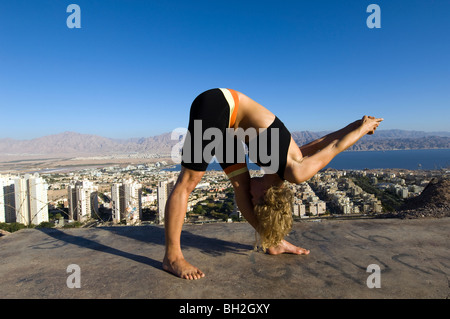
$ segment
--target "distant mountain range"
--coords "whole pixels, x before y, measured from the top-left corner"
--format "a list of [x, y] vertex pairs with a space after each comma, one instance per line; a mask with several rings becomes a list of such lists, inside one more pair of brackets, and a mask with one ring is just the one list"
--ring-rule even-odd
[[[143, 138], [119, 139], [108, 138], [95, 135], [82, 134], [73, 132], [66, 132], [28, 140], [17, 140], [8, 138], [0, 139], [0, 155], [53, 155], [57, 156], [123, 154], [128, 153], [142, 153], [149, 154], [170, 155], [172, 148], [179, 140], [171, 140], [171, 133], [167, 133], [156, 136]], [[373, 135], [364, 137], [349, 150], [383, 150], [406, 149], [419, 149], [450, 148], [450, 132], [429, 132], [398, 130], [379, 130]], [[324, 132], [296, 131], [291, 134], [298, 145], [304, 145], [328, 133]]]

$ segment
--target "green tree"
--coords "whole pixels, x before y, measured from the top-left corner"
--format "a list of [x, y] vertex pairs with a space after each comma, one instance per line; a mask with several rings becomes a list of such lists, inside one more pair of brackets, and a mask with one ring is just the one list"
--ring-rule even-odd
[[23, 224], [14, 222], [12, 223], [0, 223], [0, 229], [2, 229], [11, 233], [22, 229], [27, 228], [27, 226]]
[[52, 228], [54, 227], [54, 223], [50, 222], [42, 222], [37, 226], [35, 227], [38, 228]]

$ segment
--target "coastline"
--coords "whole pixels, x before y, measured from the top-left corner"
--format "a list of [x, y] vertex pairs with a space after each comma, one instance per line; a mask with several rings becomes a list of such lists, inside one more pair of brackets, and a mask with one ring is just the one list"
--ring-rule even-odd
[[[135, 155], [133, 158], [111, 158], [109, 154], [104, 160], [90, 157], [80, 158], [80, 154], [76, 155], [65, 154], [66, 157], [58, 156], [51, 154], [46, 157], [41, 154], [37, 158], [33, 156], [17, 156], [6, 158], [4, 155], [0, 156], [0, 174], [6, 174], [11, 173], [15, 174], [32, 173], [38, 173], [49, 174], [53, 172], [62, 172], [75, 171], [85, 169], [98, 169], [109, 166], [144, 165], [159, 162], [165, 162], [165, 166], [170, 166], [172, 167], [161, 169], [165, 171], [176, 171], [180, 164], [173, 163], [170, 157], [151, 158], [145, 157], [145, 153], [141, 158]], [[398, 166], [386, 167], [390, 165], [384, 165], [384, 167], [376, 167], [368, 162], [364, 159], [357, 161], [357, 165], [367, 167], [357, 167], [351, 168], [351, 164], [346, 167], [340, 167], [343, 165], [336, 165], [345, 158], [347, 159], [353, 155], [358, 156], [364, 156], [364, 154], [371, 154], [368, 157], [369, 162], [374, 154], [384, 155], [395, 154], [397, 155], [403, 152], [419, 152], [419, 154], [429, 152], [444, 152], [442, 153], [450, 152], [450, 148], [431, 148], [427, 149], [420, 148], [416, 149], [402, 149], [380, 150], [347, 150], [338, 155], [326, 168], [345, 169], [345, 170], [358, 169], [411, 169], [409, 170], [424, 169], [430, 170], [439, 169], [447, 169], [450, 165], [450, 161], [443, 158], [438, 168], [433, 166], [427, 165], [423, 166], [424, 163], [417, 162], [413, 165], [405, 166], [399, 159], [400, 165]], [[412, 156], [405, 156], [405, 162], [414, 160]], [[216, 161], [212, 161], [210, 166], [218, 165]], [[424, 158], [423, 161], [429, 161], [431, 158]], [[422, 164], [419, 168], [416, 164]], [[211, 166], [208, 170], [214, 170]], [[250, 162], [250, 165], [257, 165]], [[362, 163], [367, 163], [367, 165], [361, 164]], [[216, 170], [220, 170], [219, 166]]]

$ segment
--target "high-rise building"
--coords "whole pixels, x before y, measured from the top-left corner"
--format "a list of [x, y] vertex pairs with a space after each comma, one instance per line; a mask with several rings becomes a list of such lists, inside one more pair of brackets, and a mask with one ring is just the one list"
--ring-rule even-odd
[[48, 186], [42, 178], [37, 177], [28, 179], [30, 196], [30, 205], [31, 223], [37, 225], [44, 221], [48, 221], [48, 195], [47, 197]]
[[0, 222], [4, 222], [9, 223], [16, 222], [15, 206], [14, 189], [14, 181], [11, 177], [7, 176], [0, 176]]
[[158, 220], [159, 224], [163, 224], [164, 223], [165, 213], [165, 209], [167, 200], [175, 184], [173, 180], [168, 180], [164, 181], [159, 181], [158, 184], [157, 192], [158, 212]]
[[77, 181], [75, 183], [68, 186], [69, 217], [69, 219], [78, 221], [82, 222], [94, 216], [98, 207], [97, 192], [97, 187], [91, 182], [87, 180]]
[[111, 189], [112, 205], [112, 216], [113, 222], [117, 223], [124, 219], [125, 219], [127, 224], [134, 224], [142, 219], [142, 207], [141, 203], [142, 191], [142, 185], [130, 179], [122, 182], [122, 183], [114, 183]]
[[142, 206], [141, 202], [142, 192], [142, 184], [136, 182], [131, 180], [127, 180], [123, 185], [124, 189], [125, 209], [125, 218], [127, 222], [132, 224], [136, 223], [142, 219]]
[[14, 180], [15, 211], [16, 217], [16, 222], [27, 225], [32, 224], [37, 225], [44, 221], [48, 221], [48, 207], [47, 192], [48, 186], [42, 178], [37, 173], [33, 175], [27, 174], [23, 177], [19, 177]]
[[116, 223], [120, 222], [121, 218], [121, 211], [120, 202], [121, 204], [120, 198], [124, 198], [122, 184], [120, 183], [115, 183], [112, 185], [111, 192], [112, 213], [112, 219], [114, 223]]
[[16, 217], [16, 222], [27, 225], [30, 224], [29, 205], [29, 201], [27, 181], [24, 178], [18, 177], [14, 180], [15, 209]]

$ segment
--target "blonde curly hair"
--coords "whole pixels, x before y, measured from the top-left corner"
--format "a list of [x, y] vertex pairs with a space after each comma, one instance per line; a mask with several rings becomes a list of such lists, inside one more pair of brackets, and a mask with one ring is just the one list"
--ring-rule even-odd
[[[293, 222], [292, 212], [293, 194], [292, 190], [284, 184], [281, 187], [273, 186], [268, 189], [265, 194], [262, 203], [255, 205], [254, 209], [258, 222], [258, 226], [256, 234], [256, 240], [255, 249], [259, 247], [265, 250], [270, 247], [277, 246], [291, 230]], [[258, 239], [258, 233], [260, 238]]]

